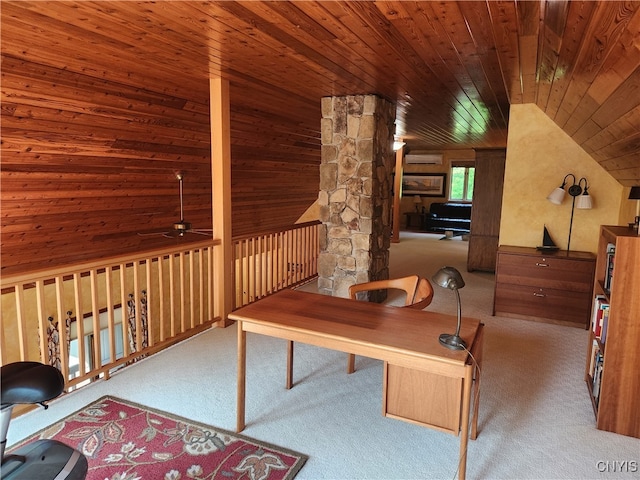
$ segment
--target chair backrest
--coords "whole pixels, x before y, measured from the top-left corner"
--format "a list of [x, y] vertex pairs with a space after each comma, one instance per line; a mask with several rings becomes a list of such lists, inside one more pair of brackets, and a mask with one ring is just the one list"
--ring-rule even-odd
[[406, 292], [404, 307], [422, 309], [431, 303], [433, 296], [433, 289], [429, 281], [425, 278], [421, 278], [417, 275], [385, 280], [381, 280], [352, 285], [349, 289], [349, 294], [352, 299], [357, 299], [357, 294], [361, 292], [368, 291], [388, 289], [397, 289]]
[[421, 309], [426, 308], [432, 301], [434, 293], [433, 287], [427, 278], [420, 278], [419, 282], [414, 295], [413, 300], [410, 304], [404, 306], [408, 308]]

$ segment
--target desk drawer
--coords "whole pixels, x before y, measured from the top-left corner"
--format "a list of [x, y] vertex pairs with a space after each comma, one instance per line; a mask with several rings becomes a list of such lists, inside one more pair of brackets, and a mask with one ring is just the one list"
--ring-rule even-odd
[[388, 417], [398, 419], [448, 432], [457, 435], [460, 429], [462, 398], [462, 378], [445, 376], [430, 372], [412, 369], [389, 364], [385, 364], [383, 384], [383, 414]]
[[520, 285], [588, 293], [591, 291], [595, 265], [594, 261], [588, 261], [544, 256], [526, 255], [519, 255], [499, 253], [497, 263], [496, 282], [508, 284]]
[[514, 314], [586, 325], [589, 320], [591, 307], [591, 297], [589, 292], [585, 293], [570, 291], [510, 284], [497, 283], [495, 292], [494, 307], [495, 314]]

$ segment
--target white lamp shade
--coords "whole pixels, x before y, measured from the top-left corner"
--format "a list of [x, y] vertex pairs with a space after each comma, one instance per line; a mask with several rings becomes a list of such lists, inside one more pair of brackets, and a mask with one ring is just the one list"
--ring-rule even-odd
[[564, 198], [566, 192], [563, 188], [557, 187], [551, 192], [547, 198], [550, 202], [554, 204], [559, 205], [561, 204]]
[[415, 195], [413, 201], [414, 204], [420, 204], [422, 203], [422, 199], [419, 195]]
[[575, 205], [577, 209], [592, 209], [592, 199], [590, 195], [588, 194], [582, 194], [584, 195], [579, 195], [576, 199], [576, 205]]

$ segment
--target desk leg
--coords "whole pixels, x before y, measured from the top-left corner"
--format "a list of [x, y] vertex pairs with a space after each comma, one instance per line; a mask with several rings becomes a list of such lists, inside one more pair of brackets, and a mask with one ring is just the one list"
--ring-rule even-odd
[[480, 385], [481, 377], [479, 367], [476, 371], [473, 407], [473, 417], [471, 433], [471, 439], [476, 441], [477, 437], [478, 413], [479, 407]]
[[471, 432], [471, 439], [476, 441], [478, 433], [477, 429], [478, 425], [478, 416], [481, 381], [481, 377], [483, 350], [483, 331], [484, 325], [481, 323], [478, 336], [474, 345], [474, 351], [473, 356], [475, 359], [474, 371], [475, 375], [473, 394], [473, 408]]
[[245, 406], [246, 384], [246, 331], [243, 330], [243, 323], [239, 321], [237, 322], [238, 332], [238, 347], [237, 370], [237, 426], [236, 431], [241, 432], [245, 427]]
[[294, 349], [294, 345], [293, 341], [288, 341], [287, 346], [287, 363], [286, 382], [285, 386], [288, 390], [292, 388], [293, 382], [293, 363]]
[[459, 480], [464, 480], [466, 476], [466, 468], [467, 452], [469, 433], [469, 424], [471, 404], [471, 396], [473, 380], [473, 365], [465, 365], [463, 384], [462, 412], [460, 436], [461, 434], [460, 445], [459, 475], [458, 476]]

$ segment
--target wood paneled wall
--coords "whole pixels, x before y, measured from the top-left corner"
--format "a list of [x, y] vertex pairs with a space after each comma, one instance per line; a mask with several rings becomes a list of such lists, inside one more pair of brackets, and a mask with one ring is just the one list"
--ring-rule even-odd
[[[198, 228], [211, 228], [212, 219], [208, 81], [186, 81], [184, 87], [141, 88], [122, 82], [98, 79], [94, 72], [89, 75], [2, 55], [2, 238], [2, 273], [16, 273], [141, 250], [171, 243], [202, 240], [196, 233], [170, 240], [160, 235], [140, 237], [138, 233], [167, 231], [180, 219], [179, 186], [174, 174], [181, 171], [184, 176], [184, 218]], [[302, 115], [289, 115], [291, 104], [305, 101], [249, 82], [231, 84], [232, 108], [232, 203], [234, 236], [292, 224], [317, 197], [319, 154], [319, 105], [305, 105]]]
[[[146, 89], [110, 80], [100, 80], [94, 73], [83, 74], [3, 55], [2, 74], [3, 103], [2, 108], [2, 271], [15, 273], [134, 251], [172, 241], [161, 237], [140, 237], [137, 233], [168, 228], [179, 219], [179, 190], [175, 172], [182, 171], [185, 177], [185, 217], [195, 225], [205, 227], [211, 225], [210, 131], [207, 96], [192, 94], [187, 84], [184, 90]], [[206, 93], [208, 85], [203, 81], [200, 90]]]
[[320, 101], [312, 103], [295, 95], [254, 83], [233, 81], [230, 86], [231, 104], [232, 180], [232, 228], [234, 236], [243, 236], [268, 230], [284, 228], [293, 224], [318, 197], [319, 185], [320, 145]]

